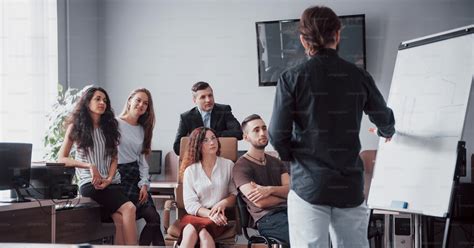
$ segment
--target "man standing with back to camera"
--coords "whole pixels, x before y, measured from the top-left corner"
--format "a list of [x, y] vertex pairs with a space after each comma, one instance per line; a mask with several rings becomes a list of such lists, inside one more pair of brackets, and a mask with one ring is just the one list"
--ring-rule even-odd
[[229, 105], [219, 104], [215, 103], [213, 91], [210, 85], [206, 82], [201, 81], [194, 84], [191, 89], [192, 91], [193, 101], [197, 106], [188, 111], [181, 114], [178, 128], [173, 148], [176, 154], [179, 155], [181, 138], [190, 134], [195, 128], [204, 126], [215, 130], [218, 137], [234, 137], [241, 141], [242, 137], [242, 133], [240, 125], [237, 119], [233, 116], [231, 108]]
[[271, 143], [284, 161], [291, 161], [291, 189], [288, 195], [288, 210], [290, 241], [292, 247], [329, 247], [328, 231], [334, 247], [369, 247], [367, 237], [368, 215], [363, 193], [363, 165], [359, 155], [361, 147], [359, 137], [360, 125], [363, 112], [369, 115], [369, 119], [378, 127], [378, 135], [389, 141], [395, 132], [395, 120], [391, 109], [387, 107], [385, 101], [368, 72], [338, 57], [336, 49], [340, 41], [341, 23], [336, 14], [328, 7], [317, 6], [305, 9], [300, 21], [300, 39], [310, 60], [282, 73], [278, 81], [271, 123], [269, 127]]

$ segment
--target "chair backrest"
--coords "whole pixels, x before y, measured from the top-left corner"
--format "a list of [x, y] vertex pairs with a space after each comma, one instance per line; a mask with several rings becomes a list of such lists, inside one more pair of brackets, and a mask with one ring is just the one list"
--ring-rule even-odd
[[177, 177], [179, 166], [179, 159], [175, 152], [171, 150], [166, 154], [165, 159], [164, 171], [165, 177], [165, 181], [171, 181], [175, 179], [177, 183]]
[[[233, 137], [218, 137], [219, 141], [221, 145], [220, 156], [228, 159], [234, 162], [236, 162], [238, 157], [237, 156], [237, 139]], [[189, 137], [183, 137], [181, 138], [180, 147], [180, 152], [181, 156], [179, 156], [179, 168], [181, 168], [182, 164], [183, 157], [187, 153], [189, 144]], [[182, 183], [182, 175], [178, 175], [178, 183]]]
[[373, 175], [375, 165], [375, 161], [377, 150], [365, 150], [360, 153], [360, 157], [363, 162], [364, 168], [364, 194], [366, 201], [368, 198], [368, 196]]
[[[178, 209], [184, 209], [183, 193], [182, 184], [182, 175], [180, 175], [183, 157], [187, 152], [189, 144], [189, 137], [182, 137], [181, 140], [180, 147], [179, 168], [177, 175], [178, 179], [178, 185], [175, 191], [175, 199]], [[237, 139], [233, 137], [219, 137], [219, 141], [221, 144], [221, 151], [220, 156], [226, 158], [235, 162], [237, 159]], [[178, 216], [180, 217], [185, 214], [185, 211], [178, 211]]]

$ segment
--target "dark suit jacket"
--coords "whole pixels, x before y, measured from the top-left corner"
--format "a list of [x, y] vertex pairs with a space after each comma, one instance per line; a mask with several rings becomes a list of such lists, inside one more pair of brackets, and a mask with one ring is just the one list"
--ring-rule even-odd
[[[239, 140], [241, 140], [243, 135], [241, 129], [241, 127], [237, 119], [233, 116], [231, 108], [229, 105], [219, 104], [215, 103], [211, 115], [211, 128], [214, 129], [219, 137], [235, 137]], [[179, 155], [180, 143], [181, 138], [190, 134], [195, 128], [200, 127], [204, 125], [202, 119], [201, 115], [197, 107], [195, 107], [190, 110], [181, 114], [180, 116], [180, 120], [173, 148], [176, 154]]]

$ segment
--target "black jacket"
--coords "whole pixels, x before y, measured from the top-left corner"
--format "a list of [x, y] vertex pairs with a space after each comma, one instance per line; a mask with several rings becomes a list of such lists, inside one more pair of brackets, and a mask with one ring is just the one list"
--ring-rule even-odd
[[363, 165], [359, 155], [361, 147], [359, 137], [360, 125], [363, 112], [369, 115], [369, 119], [378, 127], [379, 135], [385, 137], [391, 137], [395, 131], [394, 126], [395, 122], [392, 110], [388, 108], [382, 96], [369, 73], [338, 57], [337, 52], [332, 49], [323, 49], [306, 62], [283, 73], [280, 78], [277, 86], [273, 112], [269, 130], [271, 142], [283, 160], [291, 162], [291, 188], [303, 199], [312, 204], [327, 205], [335, 207], [352, 207], [360, 205], [364, 201], [363, 188]]
[[[215, 103], [213, 109], [211, 113], [211, 128], [214, 129], [219, 137], [235, 137], [239, 140], [241, 140], [243, 135], [241, 129], [240, 125], [237, 119], [233, 116], [231, 108], [229, 105], [219, 104]], [[179, 155], [180, 143], [181, 138], [189, 135], [195, 128], [204, 126], [201, 115], [197, 107], [195, 107], [190, 110], [180, 115], [180, 120], [173, 148], [176, 154]]]

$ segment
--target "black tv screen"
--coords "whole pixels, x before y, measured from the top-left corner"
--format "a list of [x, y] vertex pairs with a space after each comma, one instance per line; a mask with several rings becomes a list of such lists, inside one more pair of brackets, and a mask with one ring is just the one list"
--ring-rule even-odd
[[1, 199], [1, 202], [25, 202], [30, 200], [24, 198], [20, 191], [20, 188], [27, 188], [30, 184], [31, 164], [32, 144], [24, 143], [8, 143], [0, 142], [0, 190], [15, 190], [17, 198]]
[[[258, 54], [259, 86], [272, 86], [276, 85], [278, 78], [283, 71], [307, 60], [307, 57], [301, 44], [299, 38], [299, 30], [298, 32], [299, 19], [285, 20], [257, 22], [256, 25]], [[366, 64], [365, 43], [365, 14], [342, 16], [339, 17], [342, 23], [341, 40], [337, 50], [340, 57], [365, 69]]]
[[31, 164], [32, 144], [24, 143], [8, 143], [0, 142], [0, 190], [12, 189], [19, 188], [27, 188], [29, 185], [31, 169]]

